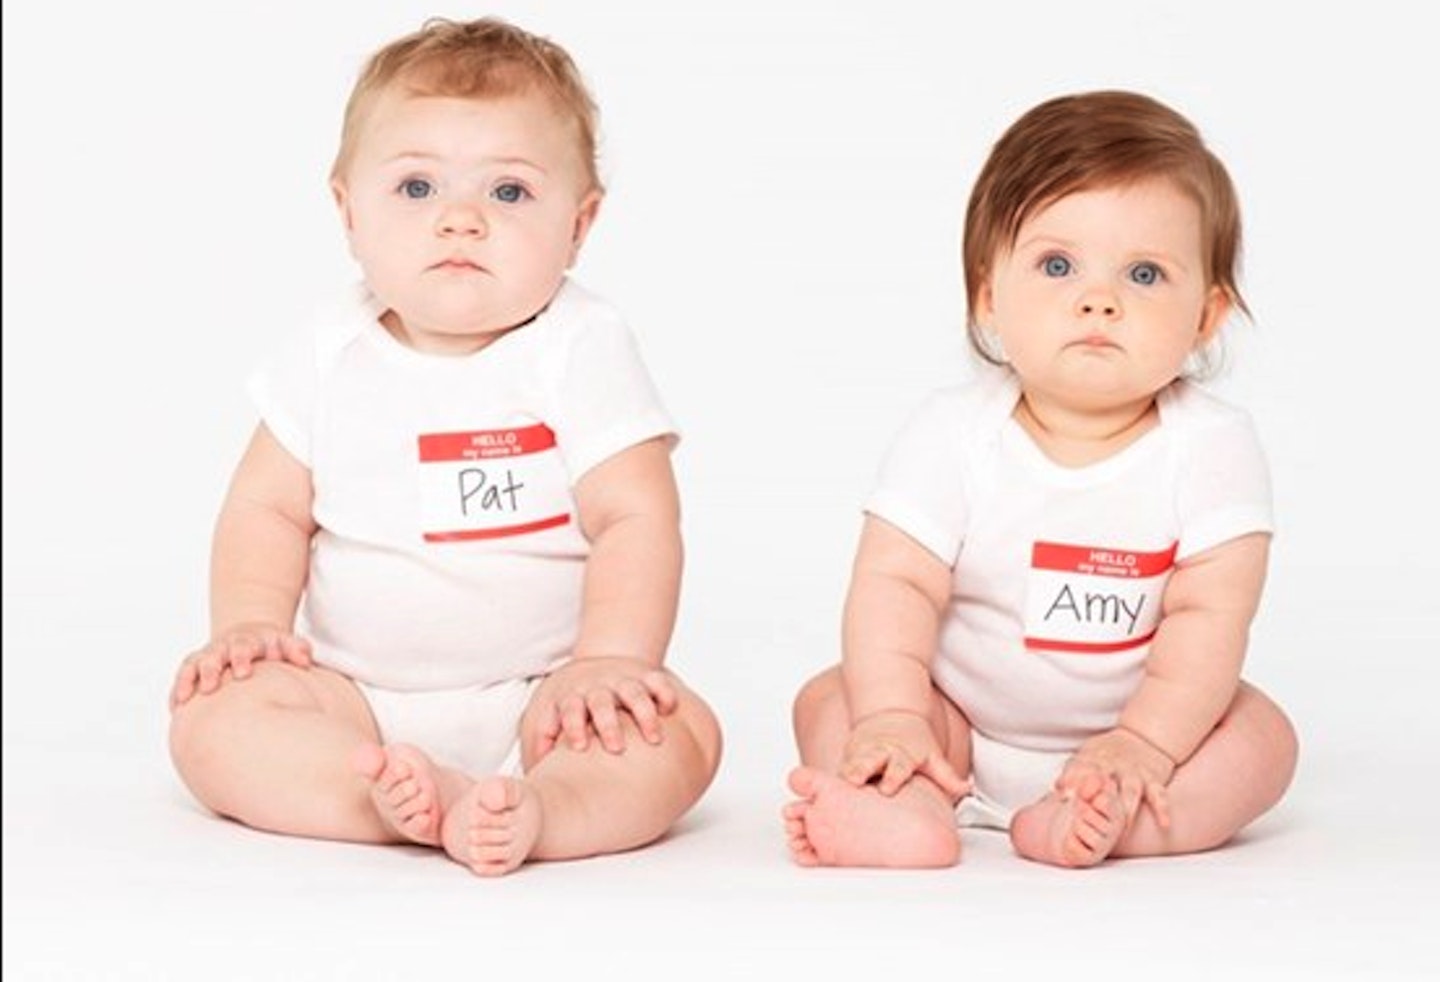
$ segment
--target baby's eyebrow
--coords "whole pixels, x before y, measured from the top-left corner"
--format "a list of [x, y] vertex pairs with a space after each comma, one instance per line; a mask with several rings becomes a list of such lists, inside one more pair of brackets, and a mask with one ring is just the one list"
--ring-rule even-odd
[[535, 161], [521, 157], [495, 157], [485, 159], [487, 164], [496, 165], [504, 167], [525, 167], [536, 171], [544, 175], [548, 175], [547, 169]]
[[1058, 247], [1070, 249], [1074, 247], [1074, 243], [1070, 240], [1047, 234], [1041, 234], [1031, 236], [1017, 241], [1015, 245], [1015, 251], [1041, 245]]
[[1177, 256], [1162, 249], [1146, 249], [1135, 250], [1132, 262], [1153, 261], [1168, 268], [1183, 272], [1188, 272], [1189, 266]]
[[[543, 176], [549, 176], [549, 171], [542, 165], [528, 158], [517, 156], [496, 156], [479, 158], [466, 162], [468, 166], [498, 167], [507, 168], [525, 168], [536, 172]], [[408, 150], [398, 152], [382, 160], [382, 166], [419, 163], [430, 164], [444, 163], [450, 159], [441, 154], [426, 151]]]

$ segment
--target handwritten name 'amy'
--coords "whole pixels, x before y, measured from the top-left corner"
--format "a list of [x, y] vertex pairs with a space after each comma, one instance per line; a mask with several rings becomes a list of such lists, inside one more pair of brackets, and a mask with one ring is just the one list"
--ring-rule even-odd
[[1045, 611], [1044, 620], [1049, 623], [1052, 618], [1083, 624], [1121, 624], [1128, 618], [1127, 633], [1133, 633], [1147, 598], [1142, 594], [1133, 598], [1133, 608], [1130, 600], [1121, 594], [1083, 592], [1078, 596], [1069, 584], [1064, 584]]

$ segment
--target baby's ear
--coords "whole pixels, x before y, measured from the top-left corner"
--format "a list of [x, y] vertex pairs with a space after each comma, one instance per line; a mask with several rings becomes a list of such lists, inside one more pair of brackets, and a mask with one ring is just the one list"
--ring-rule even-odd
[[338, 178], [333, 178], [330, 183], [330, 188], [336, 204], [344, 228], [347, 233], [354, 229], [350, 211], [348, 190], [343, 181]]
[[572, 245], [570, 260], [572, 264], [576, 261], [580, 249], [597, 216], [600, 205], [603, 199], [603, 192], [594, 188], [584, 196], [577, 207], [572, 232]]
[[1216, 335], [1229, 317], [1233, 304], [1227, 292], [1216, 284], [1210, 288], [1202, 313], [1196, 343], [1196, 348], [1208, 344]]
[[993, 306], [993, 291], [988, 271], [982, 273], [979, 286], [976, 291], [973, 312], [973, 319], [977, 324], [988, 327], [992, 322]]

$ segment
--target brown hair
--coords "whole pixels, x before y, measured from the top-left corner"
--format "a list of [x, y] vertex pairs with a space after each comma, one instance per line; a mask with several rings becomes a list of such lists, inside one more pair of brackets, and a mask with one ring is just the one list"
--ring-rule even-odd
[[381, 48], [365, 63], [346, 105], [339, 150], [331, 171], [332, 179], [341, 176], [350, 159], [366, 116], [377, 96], [393, 84], [403, 84], [411, 95], [485, 99], [537, 91], [548, 97], [562, 114], [570, 116], [575, 125], [580, 152], [592, 187], [601, 189], [596, 163], [597, 149], [598, 109], [570, 55], [561, 46], [493, 17], [464, 22], [432, 17], [420, 29]]
[[973, 315], [978, 297], [995, 257], [1015, 244], [1021, 225], [1032, 215], [1065, 195], [1158, 177], [1169, 178], [1201, 207], [1206, 283], [1219, 286], [1237, 309], [1249, 314], [1238, 287], [1241, 246], [1241, 225], [1237, 195], [1228, 173], [1189, 120], [1151, 97], [1124, 91], [1101, 91], [1057, 97], [1032, 108], [1011, 125], [996, 143], [975, 184], [967, 207], [963, 244], [963, 262], [968, 304], [967, 328], [972, 346], [984, 359], [998, 363]]

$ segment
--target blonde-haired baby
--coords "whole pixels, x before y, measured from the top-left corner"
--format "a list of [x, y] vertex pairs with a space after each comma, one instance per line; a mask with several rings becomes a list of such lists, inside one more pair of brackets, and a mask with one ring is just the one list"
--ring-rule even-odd
[[676, 613], [682, 561], [678, 497], [669, 457], [676, 434], [621, 316], [568, 276], [604, 195], [596, 169], [596, 108], [571, 58], [559, 45], [499, 20], [433, 21], [373, 54], [350, 96], [330, 184], [362, 282], [308, 325], [251, 382], [260, 422], [236, 470], [214, 531], [210, 642], [184, 659], [172, 688], [171, 756], [186, 785], [210, 809], [261, 830], [331, 839], [435, 846], [479, 875], [504, 875], [529, 860], [558, 860], [626, 850], [655, 840], [698, 800], [716, 772], [722, 737], [710, 709], [663, 666]]

